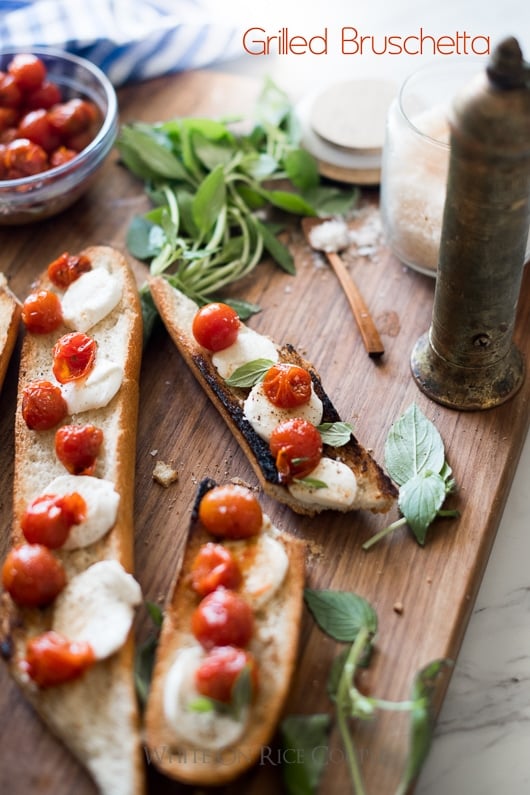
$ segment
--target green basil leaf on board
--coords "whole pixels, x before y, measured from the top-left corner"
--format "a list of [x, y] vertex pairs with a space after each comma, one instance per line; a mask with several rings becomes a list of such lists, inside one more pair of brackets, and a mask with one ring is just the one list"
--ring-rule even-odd
[[370, 634], [375, 635], [378, 623], [376, 613], [368, 602], [362, 597], [350, 592], [330, 590], [317, 590], [306, 588], [304, 594], [305, 602], [319, 627], [328, 635], [338, 641], [350, 642], [354, 641], [360, 629], [365, 626]]
[[282, 748], [282, 778], [288, 795], [316, 795], [321, 776], [327, 760], [328, 734], [331, 722], [328, 714], [314, 714], [310, 715], [294, 715], [286, 717], [282, 722], [280, 729]]
[[323, 423], [317, 427], [321, 435], [323, 443], [335, 447], [340, 447], [346, 444], [350, 439], [353, 432], [352, 426], [348, 422], [339, 421], [341, 422], [327, 423]]

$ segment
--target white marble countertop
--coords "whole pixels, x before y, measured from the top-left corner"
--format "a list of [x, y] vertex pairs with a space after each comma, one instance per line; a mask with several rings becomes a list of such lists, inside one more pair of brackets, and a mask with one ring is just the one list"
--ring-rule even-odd
[[[498, 532], [497, 537], [437, 725], [434, 742], [415, 791], [417, 795], [521, 795], [530, 792], [530, 544], [527, 492], [530, 473], [530, 437], [526, 442]], [[420, 27], [434, 35], [454, 35], [457, 30], [472, 35], [490, 35], [493, 45], [507, 35], [516, 35], [527, 60], [530, 60], [530, 4], [522, 0], [504, 0], [501, 6], [481, 0], [447, 0], [437, 4], [415, 0], [368, 0], [328, 0], [314, 11], [294, 0], [268, 0], [259, 11], [238, 0], [223, 2], [223, 14], [232, 12], [242, 29], [259, 26], [272, 35], [287, 25], [292, 34], [313, 35], [327, 25], [330, 35], [341, 26], [354, 26], [362, 33], [376, 36], [416, 34]], [[295, 101], [332, 78], [387, 77], [400, 81], [431, 56], [375, 56], [349, 57], [336, 52], [321, 56], [246, 56], [221, 67], [224, 71], [260, 76], [269, 74]]]

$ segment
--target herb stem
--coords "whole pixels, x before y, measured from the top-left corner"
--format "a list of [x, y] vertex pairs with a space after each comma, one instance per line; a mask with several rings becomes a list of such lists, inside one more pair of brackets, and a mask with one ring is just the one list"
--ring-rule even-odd
[[351, 708], [350, 697], [350, 684], [353, 680], [357, 663], [363, 653], [370, 636], [368, 628], [363, 626], [359, 631], [350, 649], [340, 677], [337, 692], [337, 721], [342, 742], [345, 750], [351, 777], [354, 787], [355, 795], [366, 795], [360, 767], [356, 751], [348, 727], [348, 714]]
[[362, 549], [366, 551], [376, 544], [376, 543], [399, 527], [405, 525], [407, 521], [405, 517], [401, 517], [401, 518], [395, 521], [373, 536], [367, 541], [362, 545]]

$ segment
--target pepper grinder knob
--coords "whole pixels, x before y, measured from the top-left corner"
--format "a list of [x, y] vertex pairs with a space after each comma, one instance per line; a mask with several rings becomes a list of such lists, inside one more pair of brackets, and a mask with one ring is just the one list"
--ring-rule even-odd
[[523, 358], [512, 340], [530, 222], [530, 67], [525, 63], [517, 39], [510, 37], [496, 47], [485, 70], [458, 94], [450, 112], [450, 159], [431, 327], [416, 343], [411, 356], [412, 374], [420, 389], [433, 400], [451, 408], [463, 410], [486, 409], [503, 403], [515, 394], [523, 382], [525, 369]]

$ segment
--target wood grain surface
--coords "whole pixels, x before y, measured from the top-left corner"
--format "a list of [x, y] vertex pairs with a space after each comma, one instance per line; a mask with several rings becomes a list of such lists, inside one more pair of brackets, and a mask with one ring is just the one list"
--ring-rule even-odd
[[[366, 553], [360, 545], [398, 514], [323, 514], [313, 519], [301, 517], [263, 498], [264, 507], [279, 527], [308, 540], [308, 586], [352, 590], [366, 597], [378, 611], [380, 627], [374, 661], [363, 679], [363, 689], [387, 699], [407, 698], [415, 671], [436, 657], [456, 658], [492, 544], [527, 429], [530, 385], [528, 379], [513, 400], [489, 412], [458, 413], [433, 404], [417, 389], [410, 375], [409, 356], [416, 339], [430, 326], [434, 281], [401, 266], [379, 240], [371, 256], [360, 256], [352, 246], [343, 256], [374, 316], [385, 345], [385, 355], [376, 361], [367, 355], [339, 282], [321, 255], [311, 253], [296, 223], [286, 236], [296, 259], [297, 275], [292, 278], [267, 262], [230, 293], [260, 304], [263, 311], [249, 322], [254, 328], [295, 346], [318, 367], [328, 392], [344, 419], [353, 423], [359, 440], [381, 461], [388, 428], [414, 400], [441, 432], [459, 489], [447, 504], [462, 511], [459, 520], [440, 520], [432, 527], [426, 547], [421, 549], [404, 528]], [[255, 483], [252, 471], [223, 423], [183, 363], [164, 330], [158, 326], [144, 353], [136, 466], [136, 571], [146, 599], [163, 604], [178, 566], [196, 485], [207, 474], [220, 482], [234, 476]], [[88, 194], [60, 217], [26, 227], [0, 229], [0, 265], [15, 292], [24, 299], [35, 276], [59, 253], [95, 244], [110, 244], [126, 252], [125, 235], [130, 218], [148, 207], [141, 185], [119, 166], [114, 152]], [[0, 791], [13, 795], [94, 795], [94, 786], [68, 753], [44, 729], [0, 665], [0, 717], [2, 728]], [[153, 121], [179, 115], [215, 115], [249, 110], [260, 86], [244, 78], [204, 72], [160, 79], [120, 90], [121, 120]], [[321, 634], [306, 611], [303, 622], [298, 667], [285, 713], [290, 714], [333, 711], [326, 695], [326, 677], [339, 646]], [[354, 729], [370, 795], [392, 795], [401, 772], [406, 734], [405, 719], [395, 716]], [[10, 529], [14, 411], [18, 360], [14, 355], [0, 399], [0, 554], [6, 554]], [[221, 791], [226, 794], [265, 795], [280, 790], [279, 753], [276, 741], [249, 775]], [[337, 733], [333, 730], [321, 792], [346, 795], [352, 791]], [[529, 352], [530, 283], [526, 273], [517, 326], [517, 340], [526, 358]], [[163, 778], [148, 763], [149, 795], [186, 793], [194, 790]], [[378, 220], [377, 190], [364, 189], [359, 225], [374, 230]], [[166, 490], [151, 478], [157, 458], [176, 466], [179, 481]], [[144, 640], [152, 629], [145, 611], [137, 619], [138, 640]], [[139, 282], [145, 277], [144, 265], [134, 263]]]

